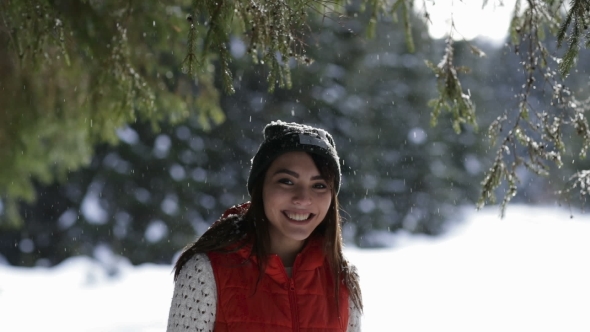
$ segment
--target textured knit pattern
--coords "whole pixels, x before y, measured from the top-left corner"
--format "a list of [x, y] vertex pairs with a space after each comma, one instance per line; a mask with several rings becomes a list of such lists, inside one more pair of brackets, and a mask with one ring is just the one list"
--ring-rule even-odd
[[[214, 331], [217, 301], [216, 284], [211, 264], [206, 254], [196, 254], [184, 265], [180, 273], [176, 282], [170, 310], [167, 330], [168, 332], [193, 331], [205, 332]], [[360, 310], [356, 308], [352, 300], [349, 297], [349, 319], [347, 332], [361, 332], [361, 314]]]
[[168, 332], [185, 331], [213, 332], [216, 312], [217, 297], [216, 286], [212, 267], [208, 257], [204, 254], [196, 254], [183, 266], [176, 282], [169, 315], [167, 330]]
[[361, 330], [361, 310], [357, 309], [351, 297], [350, 296], [348, 301], [349, 307], [349, 319], [348, 323], [347, 332], [360, 332]]

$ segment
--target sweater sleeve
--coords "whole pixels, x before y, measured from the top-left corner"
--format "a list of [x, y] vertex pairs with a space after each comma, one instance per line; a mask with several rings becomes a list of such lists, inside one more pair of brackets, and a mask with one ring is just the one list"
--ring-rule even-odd
[[[352, 296], [349, 296], [348, 302], [349, 308], [349, 318], [348, 323], [347, 332], [361, 332], [361, 323], [362, 309], [358, 308], [355, 304], [353, 300]], [[349, 285], [349, 287], [359, 287], [360, 285], [359, 275], [355, 266], [349, 263], [348, 266], [351, 277], [356, 285]], [[360, 299], [362, 304], [362, 297], [361, 299]]]
[[348, 303], [349, 307], [349, 319], [348, 323], [347, 332], [360, 332], [361, 330], [361, 312], [355, 305], [352, 299], [352, 297], [349, 297]]
[[216, 284], [211, 264], [206, 254], [195, 254], [182, 268], [175, 283], [174, 291], [168, 321], [167, 332], [189, 331], [196, 331], [209, 332], [213, 331], [215, 323], [217, 300]]

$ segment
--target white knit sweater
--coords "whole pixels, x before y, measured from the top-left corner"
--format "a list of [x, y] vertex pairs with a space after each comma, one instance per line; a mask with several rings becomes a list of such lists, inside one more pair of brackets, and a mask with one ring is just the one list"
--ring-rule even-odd
[[[215, 280], [211, 264], [206, 254], [196, 254], [183, 266], [181, 270], [175, 285], [168, 321], [167, 332], [193, 331], [206, 332], [212, 332], [214, 328], [216, 313], [217, 296]], [[347, 332], [358, 332], [361, 330], [360, 323], [361, 313], [349, 298], [349, 319]]]

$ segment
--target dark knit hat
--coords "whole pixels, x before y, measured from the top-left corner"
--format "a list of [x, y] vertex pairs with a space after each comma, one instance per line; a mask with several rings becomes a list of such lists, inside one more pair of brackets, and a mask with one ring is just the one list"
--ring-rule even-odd
[[256, 180], [269, 165], [279, 156], [288, 152], [301, 151], [315, 154], [326, 158], [326, 159], [336, 175], [334, 187], [336, 194], [339, 190], [341, 177], [341, 172], [339, 163], [339, 159], [332, 136], [326, 131], [322, 129], [300, 124], [283, 122], [279, 120], [269, 123], [264, 129], [264, 139], [252, 161], [252, 165], [248, 181], [248, 190], [251, 195]]

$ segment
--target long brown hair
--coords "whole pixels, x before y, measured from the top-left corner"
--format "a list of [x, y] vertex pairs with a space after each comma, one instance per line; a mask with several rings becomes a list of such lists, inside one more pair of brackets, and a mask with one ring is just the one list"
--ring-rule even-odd
[[[196, 241], [186, 247], [174, 266], [176, 280], [184, 264], [197, 253], [206, 253], [211, 251], [228, 252], [237, 250], [250, 243], [252, 247], [251, 255], [257, 257], [259, 273], [259, 279], [263, 274], [270, 255], [270, 243], [269, 222], [265, 215], [262, 194], [263, 184], [267, 168], [256, 180], [252, 190], [250, 206], [238, 223], [232, 218], [222, 219], [215, 223]], [[324, 220], [316, 227], [311, 236], [320, 236], [323, 240], [323, 248], [332, 273], [335, 286], [334, 293], [338, 304], [341, 281], [345, 283], [356, 307], [362, 311], [362, 297], [357, 273], [343, 256], [342, 249], [342, 242], [340, 209], [338, 199], [333, 185], [337, 176], [324, 157], [314, 154], [310, 155], [323, 178], [330, 184], [332, 197], [331, 204]]]

